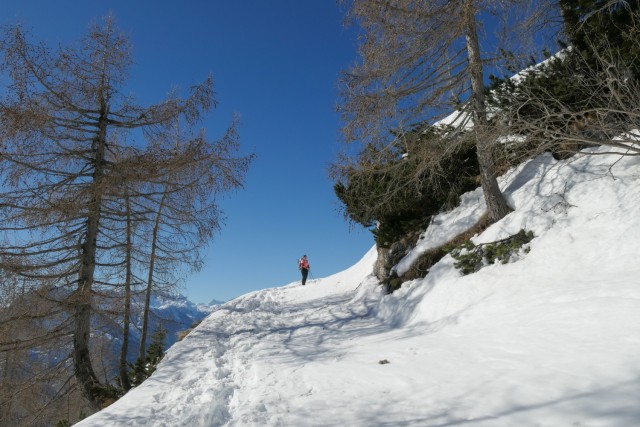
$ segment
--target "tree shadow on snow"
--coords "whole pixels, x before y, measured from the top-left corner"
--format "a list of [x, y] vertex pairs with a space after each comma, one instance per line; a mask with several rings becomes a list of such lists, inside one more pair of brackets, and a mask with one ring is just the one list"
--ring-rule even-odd
[[[398, 427], [402, 426], [439, 427], [472, 426], [476, 425], [487, 426], [558, 426], [577, 427], [588, 427], [592, 425], [606, 425], [623, 427], [640, 425], [640, 407], [637, 403], [637, 398], [640, 394], [640, 376], [635, 379], [606, 386], [602, 386], [589, 391], [568, 393], [564, 397], [526, 404], [503, 402], [504, 409], [492, 413], [479, 409], [474, 412], [482, 412], [486, 415], [473, 416], [474, 410], [468, 410], [467, 401], [482, 403], [483, 390], [477, 390], [452, 398], [447, 402], [443, 399], [437, 402], [439, 406], [449, 403], [446, 410], [430, 410], [429, 405], [422, 406], [425, 415], [415, 415], [421, 411], [415, 408], [407, 410], [405, 401], [391, 397], [375, 407], [369, 405], [358, 414], [346, 406], [353, 404], [347, 401], [343, 410], [350, 413], [349, 419], [358, 418], [357, 426], [378, 427]], [[345, 425], [338, 415], [334, 419], [314, 425], [328, 427]], [[300, 408], [302, 413], [296, 414], [304, 419], [306, 408]], [[341, 408], [336, 406], [335, 413], [340, 414]], [[308, 416], [318, 415], [309, 412]]]

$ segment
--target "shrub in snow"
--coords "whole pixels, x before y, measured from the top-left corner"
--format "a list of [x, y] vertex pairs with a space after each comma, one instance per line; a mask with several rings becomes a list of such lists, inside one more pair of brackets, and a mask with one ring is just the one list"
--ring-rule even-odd
[[526, 246], [534, 237], [533, 232], [522, 229], [516, 234], [497, 241], [476, 245], [470, 240], [449, 250], [452, 257], [456, 260], [454, 265], [461, 273], [465, 275], [473, 273], [479, 270], [484, 265], [494, 264], [499, 261], [500, 263], [505, 264], [509, 262], [521, 252], [528, 253], [530, 247]]

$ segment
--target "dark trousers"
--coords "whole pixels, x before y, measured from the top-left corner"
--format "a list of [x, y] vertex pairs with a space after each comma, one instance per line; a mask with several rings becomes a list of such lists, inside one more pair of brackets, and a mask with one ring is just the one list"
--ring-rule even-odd
[[309, 270], [304, 268], [301, 268], [302, 278], [302, 285], [304, 286], [306, 283], [307, 278]]

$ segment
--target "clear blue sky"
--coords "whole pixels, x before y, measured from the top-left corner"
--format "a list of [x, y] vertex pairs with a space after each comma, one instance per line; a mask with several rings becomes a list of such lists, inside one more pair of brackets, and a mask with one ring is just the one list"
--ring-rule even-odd
[[129, 37], [134, 49], [134, 64], [129, 86], [141, 102], [149, 103], [161, 100], [174, 85], [185, 88], [213, 74], [219, 106], [205, 123], [209, 136], [216, 139], [236, 112], [241, 117], [240, 142], [245, 153], [254, 152], [257, 156], [247, 177], [245, 189], [225, 197], [219, 202], [226, 215], [226, 223], [207, 250], [206, 268], [186, 279], [186, 294], [193, 302], [207, 302], [213, 299], [226, 300], [253, 290], [282, 285], [299, 279], [296, 261], [303, 253], [309, 256], [312, 275], [317, 278], [332, 274], [353, 265], [373, 244], [371, 233], [360, 228], [352, 229], [340, 214], [327, 169], [339, 150], [339, 117], [335, 110], [337, 98], [336, 83], [339, 72], [355, 61], [355, 35], [343, 27], [341, 12], [335, 0], [200, 0], [178, 1], [163, 0], [69, 1], [33, 0], [3, 0], [1, 24], [20, 22], [38, 38], [53, 45], [77, 39], [86, 32], [89, 22], [113, 12], [119, 26]]

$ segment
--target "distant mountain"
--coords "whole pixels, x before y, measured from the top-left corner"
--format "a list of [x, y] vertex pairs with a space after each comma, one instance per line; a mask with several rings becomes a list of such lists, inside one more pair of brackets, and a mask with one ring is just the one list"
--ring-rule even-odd
[[[151, 342], [153, 333], [161, 326], [167, 331], [164, 346], [166, 350], [178, 341], [180, 332], [190, 329], [208, 315], [216, 304], [196, 304], [181, 295], [173, 295], [165, 293], [153, 292], [150, 304], [150, 312], [146, 343], [147, 349]], [[117, 368], [117, 355], [121, 352], [122, 340], [122, 317], [115, 318], [117, 319], [96, 317], [93, 321], [93, 329], [108, 337], [110, 352], [113, 356], [111, 364], [107, 363], [106, 370], [116, 376]], [[127, 358], [130, 363], [134, 363], [139, 355], [139, 349], [143, 320], [144, 295], [140, 294], [133, 297]]]
[[[215, 300], [208, 304], [196, 304], [181, 295], [172, 295], [156, 292], [152, 296], [150, 305], [151, 313], [149, 320], [149, 328], [147, 337], [147, 345], [149, 344], [151, 335], [162, 325], [167, 331], [167, 336], [165, 344], [165, 349], [169, 348], [177, 341], [179, 332], [186, 330], [198, 323], [212, 311], [213, 307], [222, 303]], [[144, 299], [143, 294], [134, 298], [134, 307], [132, 315], [132, 327], [130, 333], [130, 346], [129, 359], [137, 357], [137, 351], [140, 340], [142, 324], [142, 310]], [[116, 333], [115, 336], [121, 337], [121, 333]], [[135, 356], [131, 355], [133, 349]]]
[[209, 302], [208, 306], [214, 306], [223, 304], [227, 301], [222, 301], [214, 299]]

